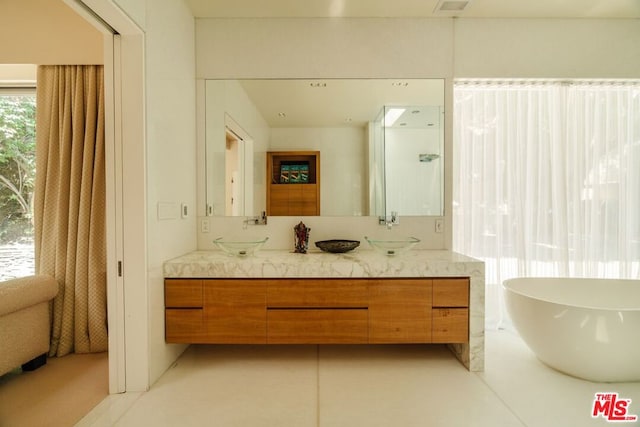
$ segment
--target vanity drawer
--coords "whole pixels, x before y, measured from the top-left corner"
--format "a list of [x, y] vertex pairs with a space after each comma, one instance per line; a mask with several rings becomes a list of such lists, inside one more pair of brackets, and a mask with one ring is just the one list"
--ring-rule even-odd
[[355, 344], [363, 344], [368, 342], [368, 314], [366, 309], [269, 309], [267, 313], [267, 343], [272, 344], [340, 344], [344, 343]]
[[466, 278], [454, 278], [450, 279], [433, 279], [433, 307], [469, 307], [469, 280]]
[[369, 288], [370, 299], [369, 304], [369, 343], [431, 343], [432, 323], [432, 280], [419, 278], [421, 279], [386, 279], [373, 281]]
[[266, 289], [264, 280], [226, 279], [206, 279], [204, 292], [205, 308], [204, 320], [208, 343], [247, 344], [266, 344]]
[[204, 337], [203, 309], [191, 309], [178, 308], [174, 309], [165, 309], [165, 340], [169, 343], [201, 343]]
[[165, 279], [165, 307], [178, 308], [201, 308], [203, 305], [203, 284], [202, 280], [188, 279]]
[[309, 307], [326, 308], [366, 308], [368, 304], [367, 280], [347, 279], [288, 279], [284, 280], [270, 280], [267, 286], [267, 308], [305, 308]]
[[432, 312], [432, 343], [464, 343], [468, 342], [468, 335], [469, 313], [468, 308], [434, 308]]

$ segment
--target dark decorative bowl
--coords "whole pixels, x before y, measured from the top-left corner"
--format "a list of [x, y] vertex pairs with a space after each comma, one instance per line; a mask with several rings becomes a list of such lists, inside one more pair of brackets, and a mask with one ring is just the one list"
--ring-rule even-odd
[[342, 253], [350, 251], [354, 249], [359, 246], [360, 242], [353, 240], [343, 240], [336, 239], [332, 240], [316, 241], [315, 245], [323, 251], [333, 253]]

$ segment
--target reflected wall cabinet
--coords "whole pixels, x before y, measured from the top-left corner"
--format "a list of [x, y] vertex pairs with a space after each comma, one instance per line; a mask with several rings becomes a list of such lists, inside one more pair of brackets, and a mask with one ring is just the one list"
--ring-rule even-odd
[[267, 204], [267, 215], [272, 216], [320, 216], [320, 151], [280, 151], [267, 153]]

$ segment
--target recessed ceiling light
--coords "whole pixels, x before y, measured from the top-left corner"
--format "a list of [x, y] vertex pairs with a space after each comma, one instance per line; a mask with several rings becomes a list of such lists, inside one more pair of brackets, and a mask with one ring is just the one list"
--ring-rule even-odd
[[406, 110], [402, 108], [391, 108], [385, 113], [384, 120], [384, 126], [387, 127], [393, 126], [393, 125], [404, 112]]

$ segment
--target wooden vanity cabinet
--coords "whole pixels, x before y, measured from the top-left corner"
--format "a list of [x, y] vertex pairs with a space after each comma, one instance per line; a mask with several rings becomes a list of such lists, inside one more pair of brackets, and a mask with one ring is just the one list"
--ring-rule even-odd
[[165, 296], [166, 342], [182, 343], [306, 344], [373, 343], [455, 343], [468, 342], [469, 302], [469, 278], [332, 279], [308, 278], [302, 279], [165, 279]]

